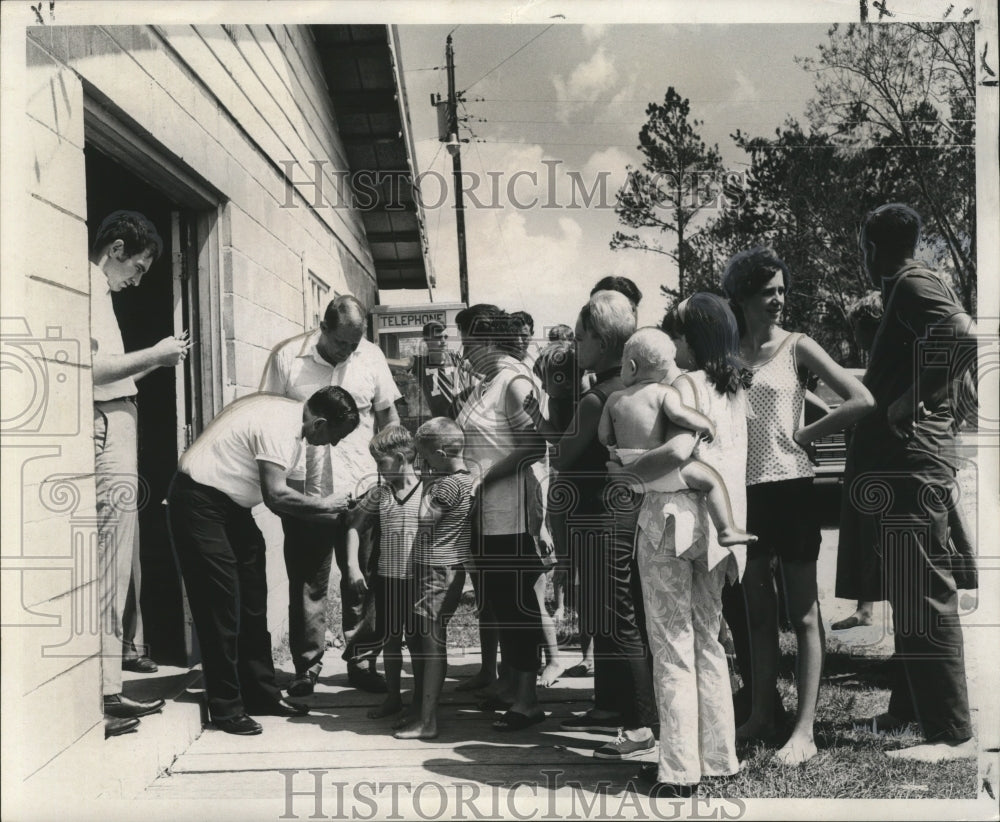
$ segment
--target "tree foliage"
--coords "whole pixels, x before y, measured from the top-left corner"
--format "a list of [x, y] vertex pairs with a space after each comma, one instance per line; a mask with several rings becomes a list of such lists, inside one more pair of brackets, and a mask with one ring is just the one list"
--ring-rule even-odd
[[973, 310], [976, 290], [975, 237], [975, 45], [973, 23], [933, 23], [832, 26], [826, 43], [818, 46], [819, 57], [802, 58], [799, 64], [816, 74], [816, 95], [807, 110], [811, 126], [848, 150], [863, 152], [874, 144], [888, 151], [907, 176], [909, 184], [901, 193], [926, 219], [929, 239], [946, 252], [950, 269], [967, 310]]
[[[719, 278], [731, 254], [759, 243], [771, 245], [791, 267], [794, 282], [786, 306], [786, 327], [806, 331], [842, 362], [861, 364], [847, 317], [847, 307], [870, 288], [856, 244], [861, 221], [867, 210], [895, 200], [910, 204], [925, 218], [923, 257], [952, 276], [966, 309], [974, 311], [976, 292], [975, 241], [975, 92], [974, 33], [972, 23], [937, 23], [833, 26], [814, 56], [797, 59], [800, 65], [815, 76], [816, 94], [807, 107], [807, 123], [788, 120], [767, 137], [751, 136], [739, 130], [731, 138], [750, 158], [739, 194], [726, 187], [718, 210], [692, 230], [692, 215], [682, 210], [656, 214], [640, 200], [620, 195], [619, 216], [625, 224], [674, 234], [669, 255], [683, 272], [676, 289], [660, 287], [671, 302], [700, 290], [719, 291]], [[688, 104], [671, 87], [662, 106], [649, 106], [650, 121], [639, 135], [647, 158], [641, 171], [628, 170], [643, 183], [659, 169], [679, 168], [678, 159], [718, 170], [718, 151], [706, 149], [694, 131], [702, 122], [690, 119]], [[653, 249], [648, 239], [617, 232], [611, 246]]]
[[[636, 230], [631, 233], [616, 231], [611, 241], [611, 249], [636, 249], [665, 255], [678, 266], [678, 289], [664, 289], [670, 294], [683, 293], [685, 276], [688, 266], [687, 251], [690, 240], [698, 233], [691, 222], [705, 209], [715, 204], [722, 175], [722, 162], [717, 146], [708, 147], [696, 131], [704, 123], [690, 117], [690, 103], [670, 86], [662, 104], [650, 103], [646, 111], [648, 121], [640, 129], [638, 149], [645, 155], [641, 168], [627, 167], [627, 180], [617, 195], [616, 212], [622, 224]], [[662, 235], [673, 235], [668, 241]]]

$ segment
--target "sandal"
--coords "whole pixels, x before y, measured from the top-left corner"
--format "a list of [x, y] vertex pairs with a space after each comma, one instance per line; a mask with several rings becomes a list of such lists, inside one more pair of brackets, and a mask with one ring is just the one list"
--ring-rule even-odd
[[544, 721], [546, 717], [544, 713], [538, 714], [533, 716], [529, 716], [517, 711], [507, 710], [501, 718], [492, 723], [492, 728], [497, 731], [501, 731], [505, 732], [522, 730]]
[[593, 664], [588, 664], [584, 662], [580, 662], [564, 671], [561, 676], [575, 678], [592, 677], [594, 674]]
[[513, 703], [501, 699], [495, 696], [490, 696], [479, 701], [476, 706], [479, 711], [487, 713], [507, 711]]

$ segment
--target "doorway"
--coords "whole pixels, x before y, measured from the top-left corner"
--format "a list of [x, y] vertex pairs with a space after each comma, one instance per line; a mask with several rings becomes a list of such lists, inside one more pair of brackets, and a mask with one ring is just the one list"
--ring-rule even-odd
[[[189, 357], [180, 369], [158, 368], [138, 382], [138, 468], [140, 480], [139, 549], [142, 573], [140, 606], [146, 652], [159, 664], [189, 665], [194, 654], [193, 639], [177, 568], [167, 532], [164, 500], [181, 451], [197, 431], [196, 406], [191, 395], [200, 383], [197, 357]], [[91, 244], [103, 217], [118, 209], [139, 211], [154, 223], [164, 243], [163, 252], [137, 286], [114, 294], [113, 301], [126, 352], [149, 347], [186, 327], [198, 344], [197, 302], [192, 296], [196, 267], [188, 265], [192, 255], [194, 215], [89, 143], [85, 148], [88, 231]]]

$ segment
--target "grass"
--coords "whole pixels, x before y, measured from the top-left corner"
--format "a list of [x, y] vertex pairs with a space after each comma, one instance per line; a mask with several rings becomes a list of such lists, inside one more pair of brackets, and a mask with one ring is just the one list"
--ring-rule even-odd
[[[977, 765], [975, 760], [930, 764], [893, 760], [884, 755], [886, 751], [919, 743], [921, 739], [914, 724], [892, 735], [878, 735], [854, 728], [851, 721], [874, 716], [887, 710], [889, 697], [887, 658], [849, 646], [835, 638], [829, 638], [814, 735], [820, 753], [802, 766], [786, 767], [774, 761], [774, 748], [759, 743], [738, 752], [744, 767], [733, 777], [705, 780], [699, 787], [699, 796], [714, 798], [824, 798], [869, 799], [974, 798], [976, 794]], [[467, 590], [449, 627], [449, 648], [479, 648], [478, 625], [472, 592]], [[794, 682], [795, 638], [790, 632], [782, 632], [779, 644], [780, 654], [778, 687], [787, 708], [794, 710], [796, 699]], [[329, 597], [328, 620], [335, 647], [342, 647], [339, 595]], [[578, 646], [575, 621], [571, 619], [557, 626], [561, 645]], [[287, 641], [275, 660], [287, 659]]]

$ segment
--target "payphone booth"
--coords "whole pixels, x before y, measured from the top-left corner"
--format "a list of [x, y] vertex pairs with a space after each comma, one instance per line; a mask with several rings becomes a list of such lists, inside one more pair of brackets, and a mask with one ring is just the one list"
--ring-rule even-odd
[[[458, 359], [461, 346], [459, 334], [455, 322], [456, 315], [466, 307], [463, 302], [400, 306], [374, 306], [371, 312], [375, 341], [384, 353], [403, 398], [397, 405], [402, 424], [413, 431], [425, 420], [440, 412], [440, 400], [443, 392], [447, 395], [455, 381], [456, 375], [448, 373]], [[424, 326], [432, 321], [444, 325], [447, 339], [443, 354], [432, 354], [429, 359], [422, 333]]]

